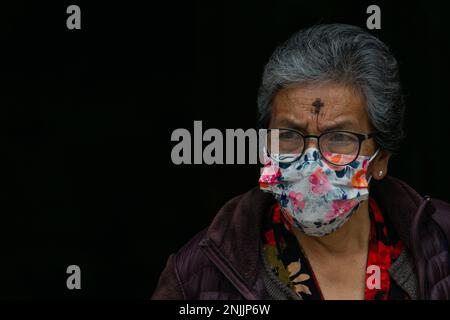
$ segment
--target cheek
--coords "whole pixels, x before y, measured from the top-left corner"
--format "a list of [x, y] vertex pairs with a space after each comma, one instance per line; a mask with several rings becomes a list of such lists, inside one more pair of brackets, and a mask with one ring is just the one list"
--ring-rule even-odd
[[369, 177], [373, 176], [373, 163], [369, 164], [369, 165], [366, 172], [366, 178], [368, 181]]
[[377, 168], [379, 168], [379, 161], [378, 156], [370, 162], [367, 168], [366, 175], [366, 177], [367, 179], [372, 176], [373, 178], [375, 175], [375, 171], [376, 173]]
[[[364, 155], [369, 156], [374, 154], [377, 148], [373, 138], [372, 138], [362, 142], [360, 151], [360, 155]], [[368, 130], [367, 132], [369, 132]]]

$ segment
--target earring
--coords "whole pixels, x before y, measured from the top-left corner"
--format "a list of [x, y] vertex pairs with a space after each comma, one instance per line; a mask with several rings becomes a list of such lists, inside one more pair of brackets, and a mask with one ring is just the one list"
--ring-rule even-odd
[[378, 174], [379, 178], [380, 177], [383, 175], [383, 171], [381, 169]]

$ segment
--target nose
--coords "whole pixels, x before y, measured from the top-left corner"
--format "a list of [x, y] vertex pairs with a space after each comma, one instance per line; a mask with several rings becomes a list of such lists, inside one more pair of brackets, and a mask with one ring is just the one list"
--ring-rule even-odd
[[315, 148], [318, 149], [318, 138], [316, 137], [306, 137], [305, 140], [305, 149], [311, 148]]

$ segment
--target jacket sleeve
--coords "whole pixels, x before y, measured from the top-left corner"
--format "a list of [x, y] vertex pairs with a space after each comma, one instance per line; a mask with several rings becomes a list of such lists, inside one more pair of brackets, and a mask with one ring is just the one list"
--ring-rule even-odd
[[169, 257], [165, 268], [161, 274], [156, 288], [151, 298], [153, 300], [183, 300], [185, 299], [182, 286], [180, 282], [178, 273], [176, 269], [175, 260], [175, 255], [173, 254], [169, 256]]

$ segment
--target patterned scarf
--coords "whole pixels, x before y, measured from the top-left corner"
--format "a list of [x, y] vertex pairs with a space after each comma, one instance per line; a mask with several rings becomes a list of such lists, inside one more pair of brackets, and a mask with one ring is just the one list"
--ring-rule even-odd
[[[323, 296], [316, 278], [309, 262], [295, 235], [290, 230], [290, 225], [281, 212], [279, 204], [277, 202], [270, 211], [269, 218], [263, 232], [263, 248], [265, 256], [275, 275], [285, 284], [304, 300], [324, 300]], [[371, 222], [367, 263], [365, 294], [365, 300], [396, 300], [409, 299], [408, 295], [392, 280], [388, 271], [392, 264], [399, 256], [403, 248], [403, 244], [394, 231], [392, 227], [384, 218], [374, 199], [369, 197], [369, 213]]]

